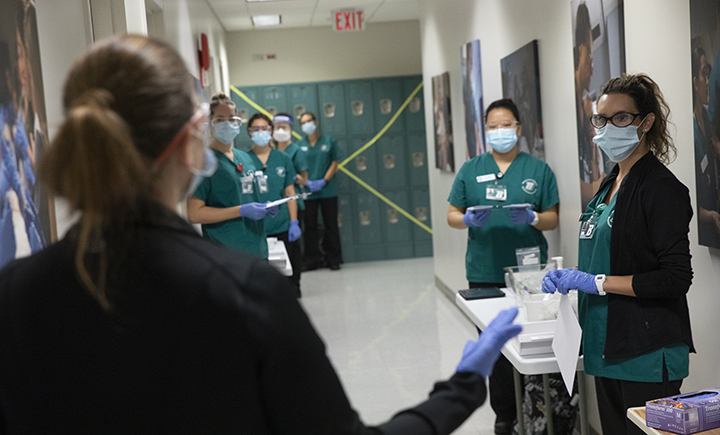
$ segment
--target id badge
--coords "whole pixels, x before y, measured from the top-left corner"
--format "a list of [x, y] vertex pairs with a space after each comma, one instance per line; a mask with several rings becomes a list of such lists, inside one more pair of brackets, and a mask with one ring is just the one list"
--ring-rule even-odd
[[268, 192], [268, 179], [267, 175], [262, 175], [258, 177], [257, 176], [258, 181], [259, 193], [263, 194]]
[[243, 194], [252, 194], [253, 192], [253, 179], [252, 175], [249, 175], [241, 177], [242, 191]]
[[492, 186], [487, 186], [486, 191], [486, 199], [490, 200], [501, 201], [507, 201], [507, 190], [506, 186], [496, 185], [490, 185]]
[[596, 221], [593, 216], [582, 224], [581, 230], [579, 238], [582, 239], [593, 239], [597, 225]]

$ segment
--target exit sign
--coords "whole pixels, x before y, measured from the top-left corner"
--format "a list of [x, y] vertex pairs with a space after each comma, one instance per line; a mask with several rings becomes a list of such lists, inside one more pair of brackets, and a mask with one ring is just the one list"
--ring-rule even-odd
[[364, 13], [362, 9], [346, 9], [338, 10], [333, 12], [333, 27], [335, 31], [358, 31], [365, 30], [364, 17]]

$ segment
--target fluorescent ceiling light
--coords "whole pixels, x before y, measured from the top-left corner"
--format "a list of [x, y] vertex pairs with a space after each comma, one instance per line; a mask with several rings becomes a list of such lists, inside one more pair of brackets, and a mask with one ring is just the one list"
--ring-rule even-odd
[[280, 25], [281, 21], [280, 15], [259, 15], [255, 16], [252, 16], [253, 25], [259, 27], [262, 26], [267, 26]]

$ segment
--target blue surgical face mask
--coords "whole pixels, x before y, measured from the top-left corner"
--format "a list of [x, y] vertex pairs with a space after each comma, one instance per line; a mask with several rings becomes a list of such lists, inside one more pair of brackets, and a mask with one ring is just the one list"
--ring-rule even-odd
[[272, 137], [270, 133], [266, 131], [256, 131], [258, 132], [253, 132], [251, 138], [254, 143], [259, 146], [266, 146], [270, 141]]
[[240, 131], [240, 127], [237, 123], [233, 123], [229, 121], [226, 121], [218, 123], [214, 126], [214, 133], [217, 140], [225, 144], [230, 144], [239, 133]]
[[213, 151], [209, 148], [205, 146], [205, 159], [203, 168], [199, 170], [195, 168], [191, 167], [190, 170], [193, 174], [193, 178], [186, 194], [186, 197], [193, 195], [203, 180], [212, 176], [217, 168], [217, 159]]
[[491, 145], [494, 150], [500, 153], [505, 153], [510, 151], [514, 147], [517, 142], [516, 128], [500, 128], [487, 131], [487, 143]]
[[625, 127], [617, 127], [609, 123], [602, 128], [596, 130], [596, 136], [594, 136], [593, 141], [613, 162], [621, 162], [630, 156], [638, 146], [642, 139], [637, 137], [637, 132], [638, 126], [632, 125]]
[[307, 122], [301, 126], [302, 130], [307, 136], [311, 135], [315, 132], [317, 127], [315, 123], [316, 122]]

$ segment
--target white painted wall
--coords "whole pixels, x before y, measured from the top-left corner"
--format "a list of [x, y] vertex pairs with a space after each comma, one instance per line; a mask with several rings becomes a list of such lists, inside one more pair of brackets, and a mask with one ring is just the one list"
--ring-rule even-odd
[[225, 43], [225, 31], [214, 13], [205, 0], [163, 0], [162, 6], [165, 35], [164, 39], [175, 47], [185, 60], [188, 67], [192, 74], [198, 76], [198, 68], [197, 41], [200, 33], [205, 33], [208, 39], [210, 54], [213, 60], [213, 81], [210, 87], [210, 94], [220, 91], [229, 92], [228, 65]]
[[[41, 58], [49, 131], [51, 141], [63, 120], [62, 97], [64, 81], [73, 63], [93, 42], [93, 31], [88, 0], [36, 0]], [[197, 76], [198, 71], [196, 34], [203, 32], [208, 35], [211, 56], [215, 62], [213, 83], [210, 88], [210, 93], [220, 90], [229, 91], [229, 85], [224, 30], [205, 0], [147, 0], [151, 9], [157, 24], [154, 28], [164, 30], [164, 34], [153, 35], [169, 42], [182, 54], [191, 72]], [[113, 14], [112, 7], [105, 8], [105, 18], [99, 24], [97, 35], [106, 36], [128, 29], [147, 32], [147, 20], [143, 0], [125, 0], [110, 2], [97, 1], [93, 4], [98, 8], [115, 5], [125, 6], [125, 11]], [[71, 215], [66, 203], [58, 197], [56, 204], [58, 236], [62, 237], [78, 216]], [[125, 26], [116, 31], [112, 22], [114, 15], [123, 17]]]
[[[485, 104], [502, 97], [500, 59], [533, 39], [539, 39], [540, 74], [547, 161], [556, 174], [560, 193], [561, 212], [559, 229], [547, 235], [551, 255], [565, 255], [567, 265], [577, 264], [577, 219], [580, 209], [574, 99], [571, 11], [569, 1], [539, 2], [535, 0], [516, 0], [511, 2], [499, 0], [420, 0], [423, 72], [425, 83], [429, 84], [432, 76], [449, 71], [450, 76], [456, 163], [456, 169], [463, 163], [465, 144], [460, 58], [460, 46], [476, 38], [481, 40]], [[660, 7], [652, 7], [644, 0], [625, 0], [625, 21], [627, 66], [628, 72], [645, 72], [658, 82], [672, 111], [673, 135], [678, 151], [678, 159], [669, 167], [689, 189], [695, 207], [695, 193], [690, 68], [690, 23], [688, 2], [684, 0], [665, 0]], [[695, 277], [688, 297], [697, 353], [691, 356], [690, 376], [683, 385], [683, 392], [720, 385], [720, 372], [717, 368], [720, 357], [720, 344], [715, 331], [720, 330], [720, 294], [717, 290], [720, 279], [720, 252], [697, 245], [697, 222], [692, 220], [690, 236]], [[434, 226], [435, 275], [445, 284], [455, 290], [466, 286], [464, 264], [467, 232], [449, 228], [446, 223], [447, 198], [455, 175], [434, 169], [434, 149], [431, 87], [425, 86], [425, 100], [432, 209]], [[599, 428], [595, 417], [593, 426]]]
[[[363, 32], [336, 33], [329, 27], [298, 28], [278, 30], [259, 30], [232, 32], [227, 33], [227, 42], [231, 85], [245, 86], [290, 83], [420, 74], [421, 70], [420, 37], [419, 24], [416, 20], [384, 23], [369, 23]], [[277, 60], [252, 60], [255, 55], [277, 54]]]

